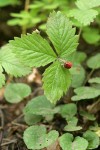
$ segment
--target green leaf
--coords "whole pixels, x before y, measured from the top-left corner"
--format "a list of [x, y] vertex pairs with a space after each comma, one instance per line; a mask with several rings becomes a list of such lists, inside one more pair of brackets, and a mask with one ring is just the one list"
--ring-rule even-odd
[[30, 69], [19, 62], [19, 61], [15, 56], [15, 54], [13, 54], [9, 46], [9, 45], [2, 47], [2, 49], [0, 51], [0, 65], [4, 68], [7, 73], [12, 75], [16, 77], [28, 74], [30, 71]]
[[100, 90], [95, 88], [89, 87], [85, 86], [87, 87], [83, 86], [85, 87], [80, 87], [75, 89], [74, 91], [77, 95], [72, 97], [71, 99], [74, 101], [76, 101], [88, 99], [92, 99], [98, 97], [100, 94]]
[[77, 7], [82, 10], [84, 10], [96, 7], [100, 6], [100, 0], [90, 0], [92, 1], [88, 0], [77, 0], [76, 3]]
[[71, 23], [67, 18], [67, 17], [62, 14], [62, 13], [58, 11], [57, 13], [55, 12], [51, 13], [49, 18], [47, 22], [47, 33], [54, 46], [56, 50], [56, 51], [61, 58], [65, 58], [66, 60], [66, 57], [75, 51], [78, 44], [78, 37], [79, 36], [75, 35], [75, 28], [72, 28], [72, 24]]
[[81, 126], [77, 126], [78, 119], [75, 117], [71, 117], [73, 118], [69, 118], [67, 121], [68, 125], [67, 124], [64, 128], [65, 131], [77, 131], [82, 129], [82, 127]]
[[68, 125], [67, 124], [64, 128], [65, 131], [73, 132], [74, 131], [78, 131], [82, 129], [82, 127], [80, 126]]
[[17, 103], [21, 101], [31, 93], [31, 90], [29, 86], [25, 84], [21, 83], [11, 83], [7, 85], [5, 91], [4, 95], [6, 100], [11, 103]]
[[28, 103], [24, 109], [24, 114], [28, 114], [26, 113], [37, 115], [48, 115], [56, 113], [58, 110], [54, 110], [53, 107], [54, 105], [50, 103], [50, 100], [49, 102], [45, 96], [39, 96], [35, 98], [34, 98], [30, 101]]
[[21, 38], [15, 38], [15, 40], [11, 41], [10, 40], [10, 44], [11, 48], [18, 57], [27, 65], [31, 67], [35, 66], [36, 67], [44, 66], [53, 61], [56, 59], [56, 55], [49, 44], [48, 43], [45, 39], [44, 39], [38, 34], [34, 32], [32, 34], [22, 35]]
[[40, 149], [44, 148], [54, 143], [57, 139], [59, 135], [57, 131], [54, 130], [50, 131], [47, 135], [46, 132], [46, 128], [43, 126], [32, 126], [28, 128], [24, 131], [24, 135], [23, 137], [24, 141], [27, 146], [28, 149], [34, 149], [32, 150]]
[[[99, 32], [99, 30], [95, 28], [94, 28], [87, 27], [83, 29], [83, 31], [82, 35], [85, 41], [90, 44], [99, 44], [100, 37]], [[91, 33], [92, 31], [92, 35]]]
[[93, 22], [97, 15], [98, 15], [98, 11], [94, 10], [95, 9], [91, 9], [93, 8], [100, 5], [100, 0], [96, 1], [98, 0], [90, 0], [92, 1], [88, 0], [77, 0], [76, 5], [78, 8], [74, 9], [72, 9], [69, 13], [69, 17], [73, 17], [80, 22], [83, 26], [87, 26], [88, 25], [92, 22]]
[[[59, 141], [60, 139], [60, 145], [62, 149], [63, 150], [86, 150], [88, 145], [88, 141], [81, 137], [77, 136], [75, 139], [73, 137], [73, 135], [68, 133], [64, 134], [60, 137]], [[73, 138], [74, 140], [73, 142]]]
[[19, 13], [11, 13], [11, 16], [15, 18], [10, 20], [6, 23], [9, 25], [14, 26], [12, 25], [26, 26], [26, 28], [30, 28], [37, 24], [37, 23], [41, 22], [41, 17], [37, 17], [37, 11], [31, 14], [31, 11], [25, 12], [27, 11], [22, 11]]
[[58, 101], [68, 89], [70, 85], [71, 81], [71, 77], [68, 69], [66, 69], [62, 66], [61, 66], [60, 62], [56, 61], [54, 63], [47, 68], [43, 75], [44, 75], [43, 79], [44, 85], [43, 83], [44, 92], [48, 99], [49, 100], [53, 103], [56, 103], [57, 99]]
[[0, 0], [0, 7], [3, 7], [9, 5], [14, 5], [19, 4], [18, 0]]
[[69, 14], [70, 17], [73, 17], [80, 22], [83, 26], [87, 26], [88, 25], [92, 22], [93, 22], [96, 17], [98, 14], [98, 12], [96, 10], [92, 9], [83, 10], [77, 9], [72, 9]]
[[67, 134], [63, 134], [59, 139], [60, 145], [62, 149], [63, 150], [72, 150], [72, 145], [73, 135], [69, 133], [65, 133]]
[[72, 54], [68, 56], [67, 60], [70, 61], [75, 65], [75, 64], [79, 64], [83, 62], [86, 58], [87, 57], [85, 53], [83, 52], [75, 51], [77, 52], [75, 52]]
[[73, 115], [70, 119], [70, 117], [66, 118], [68, 125], [70, 125], [73, 126], [71, 125], [76, 126], [78, 122], [78, 119], [74, 116]]
[[5, 77], [2, 73], [1, 71], [0, 73], [0, 88], [2, 88], [2, 87], [5, 83]]
[[29, 12], [23, 11], [19, 12], [21, 13], [11, 13], [12, 18], [13, 17], [20, 18], [25, 18], [26, 19], [30, 17], [30, 16]]
[[65, 104], [61, 106], [61, 108], [60, 113], [62, 117], [68, 119], [66, 120], [71, 119], [75, 114], [76, 116], [77, 110], [76, 104], [72, 103], [68, 104]]
[[99, 136], [94, 132], [87, 130], [89, 131], [86, 131], [83, 135], [84, 138], [89, 142], [88, 149], [96, 149], [99, 145]]
[[85, 111], [80, 111], [80, 115], [84, 117], [89, 120], [93, 121], [97, 118], [92, 114], [91, 114]]
[[[72, 75], [72, 81], [71, 86], [75, 88], [82, 86], [83, 83], [85, 79], [85, 69], [80, 65], [76, 65], [76, 66], [71, 68], [70, 71], [70, 72]], [[76, 56], [76, 58], [77, 58], [77, 57]]]
[[37, 123], [41, 121], [42, 117], [41, 115], [36, 115], [28, 113], [26, 113], [24, 117], [25, 121], [28, 125], [32, 125]]
[[44, 3], [40, 1], [34, 1], [34, 4], [30, 4], [29, 7], [29, 8], [33, 9], [37, 9], [38, 8], [39, 9], [44, 6]]
[[87, 150], [88, 142], [87, 140], [81, 137], [77, 136], [74, 141], [72, 145], [73, 149], [71, 150]]
[[89, 81], [87, 82], [92, 83], [96, 83], [100, 84], [100, 77], [97, 77], [89, 79]]
[[89, 60], [88, 58], [87, 65], [88, 67], [94, 69], [99, 69], [100, 67], [100, 54], [99, 53], [97, 54], [94, 56], [92, 56]]

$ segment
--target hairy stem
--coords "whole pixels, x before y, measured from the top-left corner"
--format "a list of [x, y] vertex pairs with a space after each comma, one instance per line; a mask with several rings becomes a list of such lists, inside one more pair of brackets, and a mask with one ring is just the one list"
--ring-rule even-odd
[[92, 75], [94, 71], [94, 70], [93, 68], [87, 77], [84, 83], [84, 86], [86, 84]]
[[82, 32], [82, 27], [80, 27], [78, 35], [79, 35], [79, 40], [80, 38], [80, 36]]
[[[26, 0], [25, 3], [24, 9], [27, 13], [28, 12], [30, 1], [31, 0]], [[26, 34], [27, 27], [24, 25], [22, 28], [22, 34]]]

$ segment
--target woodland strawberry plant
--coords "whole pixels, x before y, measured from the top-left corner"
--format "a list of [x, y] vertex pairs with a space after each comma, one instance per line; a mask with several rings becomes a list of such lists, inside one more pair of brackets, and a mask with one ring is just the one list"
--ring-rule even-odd
[[[24, 142], [28, 149], [34, 150], [47, 148], [48, 150], [57, 145], [59, 149], [66, 150], [80, 150], [99, 149], [100, 141], [100, 129], [99, 124], [97, 120], [98, 117], [95, 112], [99, 111], [100, 81], [100, 76], [92, 77], [91, 76], [92, 73], [100, 68], [100, 54], [97, 53], [89, 58], [88, 59], [86, 53], [79, 51], [77, 47], [80, 43], [80, 39], [81, 31], [83, 37], [87, 42], [93, 44], [98, 45], [100, 37], [99, 38], [98, 32], [90, 29], [89, 24], [94, 21], [99, 13], [98, 9], [95, 8], [100, 5], [100, 1], [93, 0], [89, 1], [81, 0], [77, 0], [75, 4], [76, 4], [77, 8], [70, 10], [67, 16], [60, 11], [52, 11], [49, 16], [46, 25], [46, 37], [42, 36], [41, 31], [36, 30], [31, 33], [23, 34], [19, 37], [15, 37], [14, 40], [10, 40], [9, 43], [2, 47], [0, 51], [0, 88], [4, 87], [5, 89], [4, 96], [7, 102], [12, 103], [18, 103], [25, 100], [30, 99], [26, 105], [23, 110], [24, 120], [29, 127], [26, 128], [23, 134], [23, 138]], [[33, 67], [38, 68], [40, 67], [45, 68], [42, 79], [42, 87], [44, 94], [31, 99], [32, 94], [32, 90], [30, 86], [24, 83], [15, 83], [12, 79], [10, 82], [6, 81], [6, 77], [10, 77], [10, 79], [27, 75], [31, 72]], [[48, 10], [52, 7], [45, 7], [44, 3], [46, 3], [46, 1], [42, 2], [36, 2], [35, 5], [29, 5], [32, 10], [34, 7], [39, 8], [43, 7]], [[94, 102], [92, 106], [86, 109], [84, 103], [91, 103], [92, 100]], [[59, 8], [60, 4], [55, 1], [52, 8]], [[96, 38], [92, 38], [89, 35], [91, 30], [96, 36]], [[85, 66], [90, 70], [90, 74], [86, 77], [86, 73]], [[13, 16], [17, 17], [20, 15], [24, 16], [23, 12], [17, 16], [15, 13]], [[56, 121], [58, 117], [59, 123], [57, 128], [56, 126]], [[88, 125], [91, 121], [92, 126]], [[63, 102], [64, 95], [66, 99]], [[10, 3], [6, 3], [7, 6]], [[92, 114], [92, 108], [94, 111]], [[16, 5], [18, 3], [15, 1]], [[86, 122], [86, 127], [84, 125]], [[72, 27], [74, 26], [79, 28]], [[66, 98], [67, 93], [68, 97]], [[94, 109], [95, 107], [98, 109]], [[29, 26], [25, 27], [28, 28]]]

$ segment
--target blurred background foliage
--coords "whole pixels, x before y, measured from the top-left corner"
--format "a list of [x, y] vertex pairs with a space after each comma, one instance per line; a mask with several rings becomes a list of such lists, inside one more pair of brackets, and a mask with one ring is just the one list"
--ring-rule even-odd
[[[98, 13], [93, 23], [91, 23], [91, 26], [87, 24], [88, 25], [81, 24], [81, 22], [73, 17], [72, 18], [73, 10], [76, 9], [75, 0], [32, 0], [0, 0], [0, 35], [2, 35], [1, 40], [5, 39], [8, 41], [10, 39], [15, 36], [20, 36], [21, 33], [31, 32], [35, 30], [37, 28], [38, 30], [45, 31], [46, 27], [46, 22], [49, 15], [53, 10], [58, 10], [62, 12], [68, 17], [72, 20], [73, 26], [76, 26], [78, 30], [82, 30], [82, 36], [86, 43], [90, 44], [99, 45], [100, 37], [99, 33], [100, 21], [100, 7], [95, 8], [95, 9]], [[2, 46], [4, 41], [0, 41], [0, 45]], [[91, 33], [92, 31], [92, 35]]]

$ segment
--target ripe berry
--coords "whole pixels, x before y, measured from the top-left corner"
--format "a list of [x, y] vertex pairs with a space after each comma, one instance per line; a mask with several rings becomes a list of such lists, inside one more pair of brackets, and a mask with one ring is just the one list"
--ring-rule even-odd
[[70, 69], [72, 67], [72, 63], [70, 62], [65, 62], [64, 65], [65, 68]]

